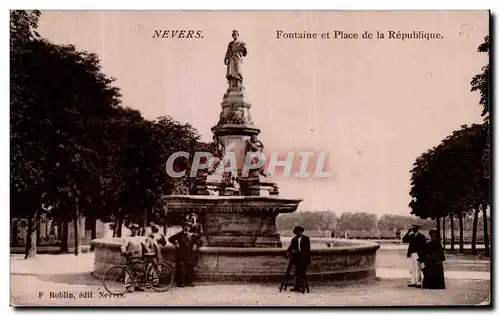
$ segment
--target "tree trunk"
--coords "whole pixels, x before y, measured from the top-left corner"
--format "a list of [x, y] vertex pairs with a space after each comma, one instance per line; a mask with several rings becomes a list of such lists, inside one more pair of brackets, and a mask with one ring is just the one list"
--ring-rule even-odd
[[113, 237], [116, 238], [114, 237], [119, 237], [118, 234], [118, 220], [119, 222], [118, 218], [119, 214], [117, 217], [113, 219]]
[[114, 237], [121, 237], [122, 235], [122, 229], [123, 219], [121, 213], [122, 212], [119, 212], [116, 218], [115, 222]]
[[445, 250], [446, 246], [446, 216], [443, 216], [443, 225], [442, 230], [443, 234], [442, 239], [443, 237], [443, 247]]
[[455, 246], [454, 223], [453, 213], [450, 213], [450, 221], [451, 235], [450, 237], [451, 241], [450, 246], [450, 250], [454, 251], [455, 250]]
[[463, 225], [463, 213], [459, 213], [458, 215], [459, 225], [459, 252], [462, 253], [464, 252], [464, 242]]
[[11, 245], [13, 247], [19, 246], [18, 245], [18, 220], [14, 219], [11, 223], [12, 227]]
[[47, 215], [45, 223], [45, 236], [44, 240], [47, 241], [49, 240], [50, 230], [50, 221]]
[[[89, 222], [91, 229], [91, 240], [92, 240], [96, 239], [97, 235], [96, 233], [97, 233], [96, 221], [96, 217], [93, 215], [90, 216], [92, 217], [88, 220], [91, 222]], [[93, 245], [91, 245], [90, 250], [91, 251], [95, 250], [94, 249]]]
[[488, 220], [486, 211], [487, 209], [486, 205], [483, 205], [482, 209], [483, 213], [484, 239], [484, 247], [485, 247], [484, 251], [484, 255], [487, 257], [489, 257], [489, 245], [488, 224]]
[[438, 238], [441, 244], [441, 231], [440, 227], [441, 221], [439, 217], [438, 217], [434, 220], [436, 220], [436, 227]]
[[80, 225], [81, 219], [79, 207], [78, 202], [78, 198], [76, 199], [75, 208], [74, 229], [74, 252], [75, 256], [78, 256], [80, 252], [80, 246], [81, 248], [80, 241]]
[[37, 251], [37, 233], [36, 229], [37, 225], [37, 209], [33, 215], [28, 217], [28, 222], [25, 251], [25, 259], [34, 258], [36, 257]]
[[69, 226], [69, 224], [68, 220], [64, 218], [65, 219], [62, 219], [60, 224], [61, 226], [61, 239], [60, 252], [63, 253], [68, 253], [69, 249], [68, 248]]
[[146, 230], [148, 225], [147, 210], [148, 209], [144, 209], [143, 218], [143, 230], [142, 235], [145, 236], [146, 236]]
[[476, 246], [477, 240], [477, 227], [478, 223], [479, 207], [476, 206], [475, 211], [474, 209], [474, 214], [472, 230], [471, 253], [476, 254], [477, 252]]
[[40, 211], [37, 211], [36, 214], [36, 243], [38, 246], [41, 245], [41, 216]]

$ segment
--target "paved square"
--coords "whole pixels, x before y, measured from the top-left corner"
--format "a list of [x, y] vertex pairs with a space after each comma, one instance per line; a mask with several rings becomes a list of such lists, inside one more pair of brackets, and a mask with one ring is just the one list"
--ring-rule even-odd
[[[16, 305], [43, 306], [219, 306], [396, 306], [475, 305], [487, 300], [490, 294], [489, 267], [489, 260], [463, 259], [454, 255], [449, 255], [445, 266], [447, 290], [425, 290], [406, 287], [407, 278], [406, 259], [402, 250], [382, 249], [377, 254], [377, 271], [378, 281], [370, 284], [361, 283], [339, 286], [320, 284], [311, 284], [311, 293], [278, 292], [278, 284], [234, 284], [204, 283], [192, 288], [173, 288], [163, 294], [150, 291], [129, 293], [124, 297], [110, 297], [103, 288], [100, 280], [91, 276], [93, 261], [93, 253], [83, 254], [77, 257], [71, 254], [59, 255], [39, 255], [36, 259], [24, 260], [22, 255], [11, 255], [11, 304]], [[59, 268], [54, 272], [54, 265]]]

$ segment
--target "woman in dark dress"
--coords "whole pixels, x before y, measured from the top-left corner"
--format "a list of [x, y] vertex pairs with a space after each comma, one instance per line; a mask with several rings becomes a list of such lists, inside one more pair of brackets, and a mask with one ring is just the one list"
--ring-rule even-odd
[[423, 284], [423, 288], [430, 289], [445, 289], [445, 281], [444, 276], [443, 261], [445, 261], [444, 252], [442, 247], [438, 238], [438, 232], [435, 230], [430, 230], [429, 233], [431, 239], [432, 240], [428, 242], [423, 250], [422, 257], [423, 267], [422, 269], [424, 277]]

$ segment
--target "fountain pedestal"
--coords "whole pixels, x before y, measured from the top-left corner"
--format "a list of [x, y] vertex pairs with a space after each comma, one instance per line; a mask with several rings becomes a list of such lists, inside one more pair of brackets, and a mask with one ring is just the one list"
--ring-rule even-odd
[[288, 199], [271, 196], [233, 196], [172, 195], [164, 197], [169, 214], [178, 214], [179, 219], [190, 213], [198, 214], [198, 220], [203, 228], [203, 233], [208, 247], [271, 248], [281, 248], [282, 244], [276, 228], [275, 220], [278, 214], [294, 212], [301, 201], [300, 199]]

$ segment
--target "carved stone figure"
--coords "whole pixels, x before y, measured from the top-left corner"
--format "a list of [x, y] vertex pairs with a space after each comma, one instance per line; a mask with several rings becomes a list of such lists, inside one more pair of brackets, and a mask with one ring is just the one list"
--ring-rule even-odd
[[225, 153], [225, 148], [224, 146], [218, 137], [214, 135], [213, 137], [213, 141], [214, 141], [216, 146], [215, 151], [215, 156], [219, 158], [220, 158], [224, 157]]
[[239, 109], [239, 110], [229, 112], [226, 119], [226, 123], [229, 124], [245, 124], [245, 121], [244, 114], [243, 110]]
[[258, 139], [256, 135], [252, 135], [248, 141], [247, 139], [247, 152], [262, 152], [264, 148], [264, 146], [262, 142]]
[[273, 184], [273, 186], [270, 191], [269, 194], [272, 195], [279, 195], [279, 188], [277, 184]]
[[[252, 135], [246, 142], [246, 152], [258, 152], [262, 153], [264, 146], [262, 142], [258, 139], [256, 135]], [[252, 176], [257, 176], [255, 173], [261, 174], [262, 176], [266, 177], [266, 175], [264, 171], [264, 167], [262, 167], [257, 170], [252, 170], [251, 175]]]
[[241, 66], [243, 59], [247, 54], [246, 44], [243, 42], [238, 40], [239, 34], [237, 30], [233, 30], [232, 34], [233, 40], [228, 45], [224, 60], [224, 64], [227, 66], [226, 77], [228, 81], [229, 88], [235, 88], [242, 87], [242, 82], [243, 78]]

